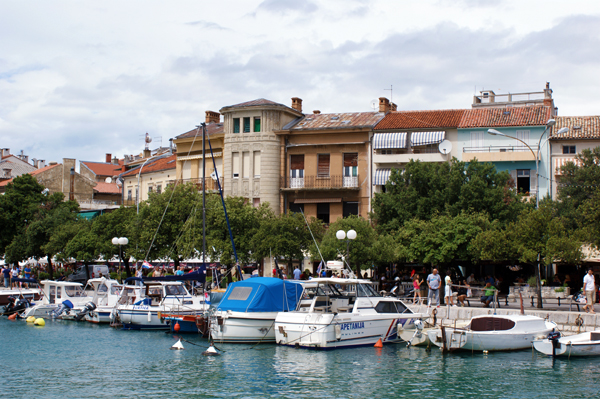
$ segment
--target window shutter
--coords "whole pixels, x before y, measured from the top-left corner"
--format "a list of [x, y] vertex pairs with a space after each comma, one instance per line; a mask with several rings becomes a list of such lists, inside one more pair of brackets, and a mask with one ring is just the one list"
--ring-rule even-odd
[[318, 154], [317, 176], [320, 177], [329, 177], [330, 161], [330, 154]]
[[294, 170], [303, 169], [304, 169], [304, 154], [299, 154], [301, 155], [291, 155], [290, 158], [290, 169]]

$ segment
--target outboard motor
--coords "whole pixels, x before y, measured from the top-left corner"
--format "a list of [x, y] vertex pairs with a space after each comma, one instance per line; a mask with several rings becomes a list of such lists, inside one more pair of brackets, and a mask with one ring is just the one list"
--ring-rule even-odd
[[80, 312], [79, 311], [75, 317], [75, 320], [78, 321], [82, 320], [85, 316], [86, 314], [91, 313], [95, 308], [96, 310], [96, 306], [93, 302], [89, 301], [91, 302], [86, 303], [83, 309]]
[[67, 315], [72, 308], [73, 310], [73, 305], [71, 301], [67, 300], [64, 300], [58, 308], [51, 312], [51, 316], [54, 318], [61, 316], [63, 313], [67, 312]]
[[561, 348], [561, 344], [559, 341], [560, 336], [561, 338], [561, 333], [557, 331], [553, 331], [549, 333], [547, 338], [551, 341], [552, 345], [552, 355], [555, 356], [555, 353], [556, 349], [560, 349]]

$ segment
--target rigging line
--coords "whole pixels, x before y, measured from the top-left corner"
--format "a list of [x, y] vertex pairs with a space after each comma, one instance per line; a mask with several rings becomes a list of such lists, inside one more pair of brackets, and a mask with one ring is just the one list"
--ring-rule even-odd
[[322, 262], [326, 263], [325, 262], [319, 247], [314, 236], [312, 232], [302, 209], [300, 209], [300, 211], [303, 217], [308, 228], [312, 238], [318, 251], [322, 261]]

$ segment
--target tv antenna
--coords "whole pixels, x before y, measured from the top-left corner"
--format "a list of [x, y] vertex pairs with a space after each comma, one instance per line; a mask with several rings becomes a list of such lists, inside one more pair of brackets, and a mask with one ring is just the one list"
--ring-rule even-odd
[[393, 103], [393, 87], [394, 86], [390, 85], [390, 89], [385, 89], [383, 89], [387, 91], [388, 90], [390, 91], [390, 103]]

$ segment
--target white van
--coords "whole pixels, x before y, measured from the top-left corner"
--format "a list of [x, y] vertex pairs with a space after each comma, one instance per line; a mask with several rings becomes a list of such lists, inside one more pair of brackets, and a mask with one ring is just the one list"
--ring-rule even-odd
[[[87, 265], [87, 267], [89, 270], [89, 278], [109, 277], [109, 271], [108, 266], [104, 265]], [[85, 264], [78, 267], [76, 271], [68, 276], [68, 281], [71, 281], [83, 283], [85, 285], [87, 282], [88, 276], [86, 273]]]

